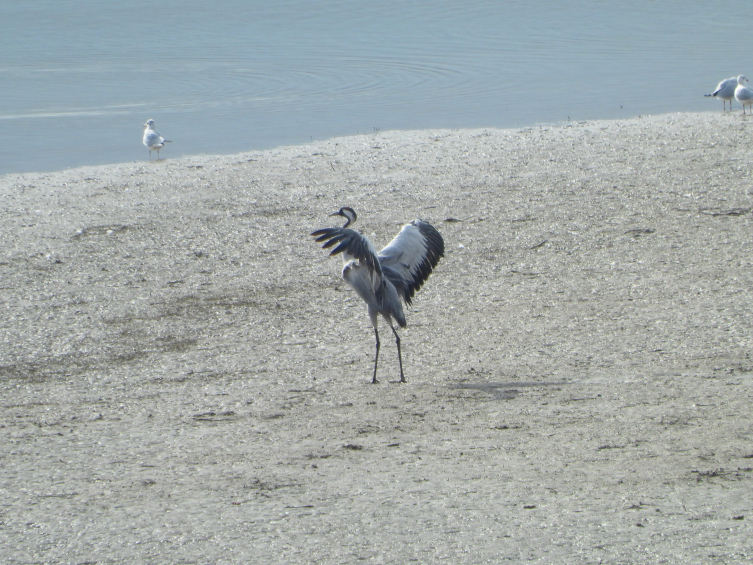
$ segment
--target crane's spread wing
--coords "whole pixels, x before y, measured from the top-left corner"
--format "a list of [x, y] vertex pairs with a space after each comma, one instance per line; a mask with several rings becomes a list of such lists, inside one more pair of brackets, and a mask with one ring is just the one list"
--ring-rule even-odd
[[427, 279], [440, 260], [444, 255], [444, 241], [438, 231], [430, 224], [421, 220], [414, 220], [404, 226], [395, 238], [383, 249], [378, 253], [378, 259], [381, 264], [384, 275], [395, 287], [407, 304], [411, 305], [411, 299]]
[[328, 249], [339, 243], [336, 248], [330, 252], [330, 256], [343, 252], [346, 259], [351, 258], [358, 260], [360, 265], [364, 265], [371, 271], [375, 289], [381, 283], [382, 271], [376, 251], [370, 240], [359, 232], [355, 230], [344, 228], [325, 228], [312, 232], [312, 236], [317, 237], [316, 242], [326, 242], [322, 248]]

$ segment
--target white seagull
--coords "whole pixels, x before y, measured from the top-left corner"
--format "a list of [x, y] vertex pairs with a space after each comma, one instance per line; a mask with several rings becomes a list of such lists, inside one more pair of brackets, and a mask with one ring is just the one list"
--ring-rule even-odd
[[158, 154], [157, 160], [159, 160], [159, 151], [163, 148], [166, 143], [170, 143], [170, 140], [165, 140], [159, 133], [154, 130], [155, 123], [153, 119], [149, 119], [143, 126], [145, 128], [143, 136], [143, 143], [150, 151], [150, 162], [151, 160], [151, 151], [156, 150]]
[[[745, 114], [745, 107], [746, 105], [750, 106], [753, 105], [753, 90], [743, 85], [744, 82], [748, 82], [748, 80], [745, 76], [741, 75], [738, 78], [738, 85], [735, 90], [735, 97], [738, 102], [740, 102], [743, 107], [743, 114]], [[753, 112], [753, 109], [750, 111]]]
[[369, 316], [375, 332], [376, 350], [372, 383], [378, 383], [376, 378], [380, 344], [377, 326], [379, 314], [385, 319], [395, 335], [400, 369], [400, 383], [406, 382], [403, 371], [399, 337], [393, 325], [393, 319], [402, 329], [407, 326], [401, 300], [410, 305], [414, 293], [419, 290], [444, 255], [444, 242], [438, 231], [427, 222], [417, 219], [403, 226], [397, 236], [378, 254], [370, 240], [359, 232], [348, 227], [358, 219], [356, 213], [352, 208], [344, 207], [329, 216], [342, 216], [347, 220], [342, 228], [323, 228], [312, 233], [317, 242], [325, 242], [323, 248], [328, 249], [339, 243], [330, 255], [342, 253], [345, 263], [342, 273], [343, 278], [367, 304]]
[[735, 95], [735, 90], [738, 84], [738, 77], [731, 77], [720, 82], [712, 94], [704, 95], [708, 97], [712, 96], [717, 97], [723, 100], [723, 107], [726, 112], [726, 101], [730, 101], [730, 112], [731, 110], [731, 102]]

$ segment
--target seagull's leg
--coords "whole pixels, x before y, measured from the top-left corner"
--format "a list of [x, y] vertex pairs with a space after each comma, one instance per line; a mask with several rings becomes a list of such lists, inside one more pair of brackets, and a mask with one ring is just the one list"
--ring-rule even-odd
[[399, 363], [400, 371], [400, 382], [403, 383], [407, 382], [404, 376], [401, 355], [400, 338], [395, 328], [391, 324], [391, 328], [395, 336], [398, 354]]
[[376, 376], [377, 372], [377, 368], [380, 346], [380, 342], [378, 332], [376, 325], [375, 324], [374, 328], [376, 340], [376, 350], [374, 364], [374, 371], [373, 375], [372, 384], [378, 383]]

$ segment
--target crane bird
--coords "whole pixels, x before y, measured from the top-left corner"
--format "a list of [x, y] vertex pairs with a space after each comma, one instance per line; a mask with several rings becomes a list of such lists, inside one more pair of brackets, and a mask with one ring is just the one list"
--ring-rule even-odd
[[[743, 107], [743, 114], [745, 114], [745, 105], [753, 106], [753, 90], [745, 86], [744, 87], [744, 82], [748, 82], [748, 80], [745, 76], [741, 75], [738, 78], [738, 85], [734, 91], [734, 95], [737, 101], [740, 102]], [[750, 111], [753, 112], [753, 107]]]
[[704, 96], [709, 97], [714, 96], [723, 100], [723, 108], [726, 112], [726, 102], [730, 101], [730, 112], [731, 110], [731, 102], [735, 97], [735, 90], [738, 84], [739, 77], [731, 77], [720, 82], [712, 94], [707, 94]]
[[170, 143], [170, 140], [165, 140], [159, 133], [154, 130], [155, 123], [153, 119], [149, 119], [143, 126], [145, 128], [143, 136], [143, 144], [149, 149], [150, 159], [151, 162], [151, 154], [152, 150], [156, 150], [158, 154], [158, 161], [159, 159], [159, 151], [163, 148], [166, 143]]
[[376, 348], [372, 383], [378, 382], [376, 377], [380, 346], [379, 334], [377, 328], [379, 314], [385, 319], [394, 333], [397, 346], [401, 383], [406, 382], [403, 371], [399, 336], [393, 324], [393, 319], [402, 329], [407, 326], [401, 300], [410, 305], [413, 296], [425, 282], [444, 254], [444, 241], [438, 231], [427, 222], [417, 219], [405, 225], [394, 239], [378, 253], [370, 240], [359, 232], [348, 227], [356, 222], [357, 214], [351, 207], [344, 207], [329, 216], [341, 216], [347, 219], [342, 228], [326, 228], [314, 231], [311, 235], [317, 238], [315, 242], [325, 242], [323, 248], [328, 249], [336, 245], [330, 256], [342, 253], [345, 264], [342, 273], [343, 278], [367, 304], [368, 313], [375, 332]]

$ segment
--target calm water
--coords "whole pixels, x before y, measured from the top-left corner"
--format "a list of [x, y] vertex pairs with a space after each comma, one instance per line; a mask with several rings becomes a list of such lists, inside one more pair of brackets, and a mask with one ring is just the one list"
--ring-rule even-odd
[[149, 159], [140, 142], [145, 119], [154, 118], [159, 132], [175, 142], [162, 153], [164, 157], [239, 152], [383, 129], [511, 127], [576, 120], [626, 117], [676, 111], [721, 111], [721, 102], [703, 97], [723, 78], [742, 73], [753, 77], [750, 50], [735, 48], [735, 38], [747, 46], [753, 13], [751, 1], [581, 2], [527, 0], [523, 2], [383, 1], [125, 0], [3, 0], [0, 4], [0, 173], [55, 170], [77, 166]]

